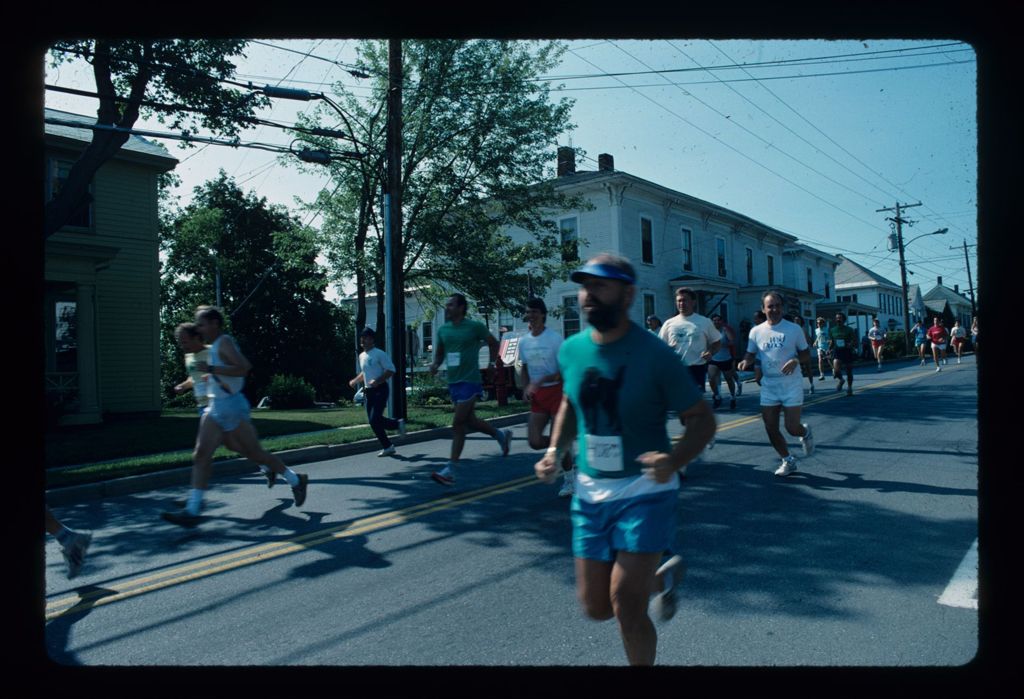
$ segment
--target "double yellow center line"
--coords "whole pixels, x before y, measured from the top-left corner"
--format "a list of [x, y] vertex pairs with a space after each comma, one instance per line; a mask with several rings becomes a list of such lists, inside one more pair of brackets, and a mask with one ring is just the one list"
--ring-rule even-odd
[[175, 585], [210, 576], [236, 568], [277, 558], [335, 540], [369, 533], [402, 524], [433, 513], [521, 489], [541, 482], [532, 474], [510, 481], [353, 521], [280, 541], [258, 545], [178, 566], [77, 595], [66, 596], [46, 603], [46, 621], [71, 611], [83, 611]]

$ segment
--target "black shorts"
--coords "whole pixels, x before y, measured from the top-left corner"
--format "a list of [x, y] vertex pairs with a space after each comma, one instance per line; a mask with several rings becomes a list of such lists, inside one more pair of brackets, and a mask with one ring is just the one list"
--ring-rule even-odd
[[853, 356], [851, 348], [835, 348], [833, 352], [834, 354], [834, 359], [849, 364], [853, 364]]
[[727, 372], [733, 369], [734, 359], [730, 358], [731, 359], [717, 361], [713, 360], [709, 360], [709, 364], [718, 367], [722, 372]]
[[687, 367], [695, 384], [700, 392], [704, 392], [707, 373], [707, 364], [703, 364], [699, 365], [688, 365]]

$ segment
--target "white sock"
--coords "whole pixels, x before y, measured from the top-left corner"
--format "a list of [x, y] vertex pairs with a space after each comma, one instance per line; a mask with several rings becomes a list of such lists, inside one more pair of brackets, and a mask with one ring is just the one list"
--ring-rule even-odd
[[185, 508], [191, 515], [198, 515], [200, 512], [205, 491], [201, 489], [192, 488], [189, 493]]
[[283, 475], [285, 479], [291, 487], [295, 487], [299, 485], [300, 481], [299, 477], [294, 471], [287, 467], [285, 467], [285, 471]]
[[261, 471], [263, 474], [267, 474], [271, 472], [271, 469], [267, 466], [263, 464], [259, 464], [258, 467]]

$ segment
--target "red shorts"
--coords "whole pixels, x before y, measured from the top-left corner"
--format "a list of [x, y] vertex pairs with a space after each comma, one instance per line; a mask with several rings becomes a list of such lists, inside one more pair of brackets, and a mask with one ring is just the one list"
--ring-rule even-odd
[[884, 344], [884, 340], [877, 340], [871, 339], [873, 340], [870, 340], [872, 347], [876, 349]]
[[958, 337], [954, 337], [951, 342], [954, 347], [957, 347], [965, 343], [966, 339]]
[[556, 415], [561, 404], [563, 392], [561, 383], [551, 386], [541, 387], [531, 395], [531, 412], [552, 415]]

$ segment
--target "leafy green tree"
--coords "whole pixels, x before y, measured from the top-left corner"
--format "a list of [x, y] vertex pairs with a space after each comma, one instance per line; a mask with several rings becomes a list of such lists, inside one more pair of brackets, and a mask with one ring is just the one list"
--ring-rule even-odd
[[220, 279], [221, 305], [227, 319], [227, 331], [235, 337], [254, 367], [246, 382], [246, 392], [251, 401], [258, 401], [265, 393], [273, 374], [298, 376], [312, 385], [320, 399], [333, 401], [349, 392], [346, 381], [354, 375], [354, 336], [349, 314], [324, 298], [327, 276], [317, 263], [316, 235], [283, 208], [242, 190], [222, 171], [217, 178], [195, 188], [192, 204], [165, 219], [160, 240], [164, 259], [161, 280], [162, 301], [161, 334], [164, 394], [170, 396], [170, 387], [182, 379], [183, 365], [172, 335], [177, 323], [192, 320], [197, 305], [216, 303], [218, 274]]
[[[550, 85], [537, 79], [556, 65], [565, 47], [559, 43], [486, 40], [411, 40], [403, 42], [403, 124], [402, 181], [404, 272], [407, 288], [456, 289], [489, 307], [515, 310], [525, 301], [530, 280], [538, 294], [556, 277], [566, 275], [557, 227], [544, 213], [565, 208], [587, 208], [582, 199], [555, 192], [551, 173], [558, 137], [570, 129], [570, 100], [551, 101]], [[335, 280], [354, 280], [357, 293], [356, 325], [365, 325], [365, 296], [368, 291], [384, 299], [384, 235], [380, 196], [384, 183], [388, 56], [386, 41], [364, 41], [358, 46], [361, 67], [374, 76], [370, 98], [358, 98], [339, 85], [335, 87], [342, 120], [334, 109], [324, 108], [303, 124], [344, 129], [365, 157], [332, 165], [334, 185], [310, 205], [324, 212], [324, 246]], [[510, 225], [531, 233], [528, 242], [515, 242], [500, 231]], [[298, 135], [320, 149], [334, 145], [328, 139]], [[384, 328], [384, 303], [378, 303], [377, 329]], [[532, 268], [529, 281], [524, 267]]]
[[189, 132], [200, 126], [226, 138], [236, 138], [245, 118], [252, 118], [256, 109], [268, 105], [270, 100], [258, 93], [240, 91], [221, 84], [235, 74], [235, 65], [228, 59], [242, 54], [247, 41], [230, 39], [81, 39], [55, 42], [49, 53], [54, 66], [80, 57], [92, 65], [99, 101], [96, 124], [118, 127], [122, 131], [94, 130], [92, 140], [70, 170], [68, 177], [55, 197], [46, 203], [44, 214], [44, 239], [57, 231], [88, 202], [88, 187], [99, 168], [112, 157], [131, 135], [124, 130], [131, 129], [139, 117], [154, 114], [158, 120], [174, 129]]

